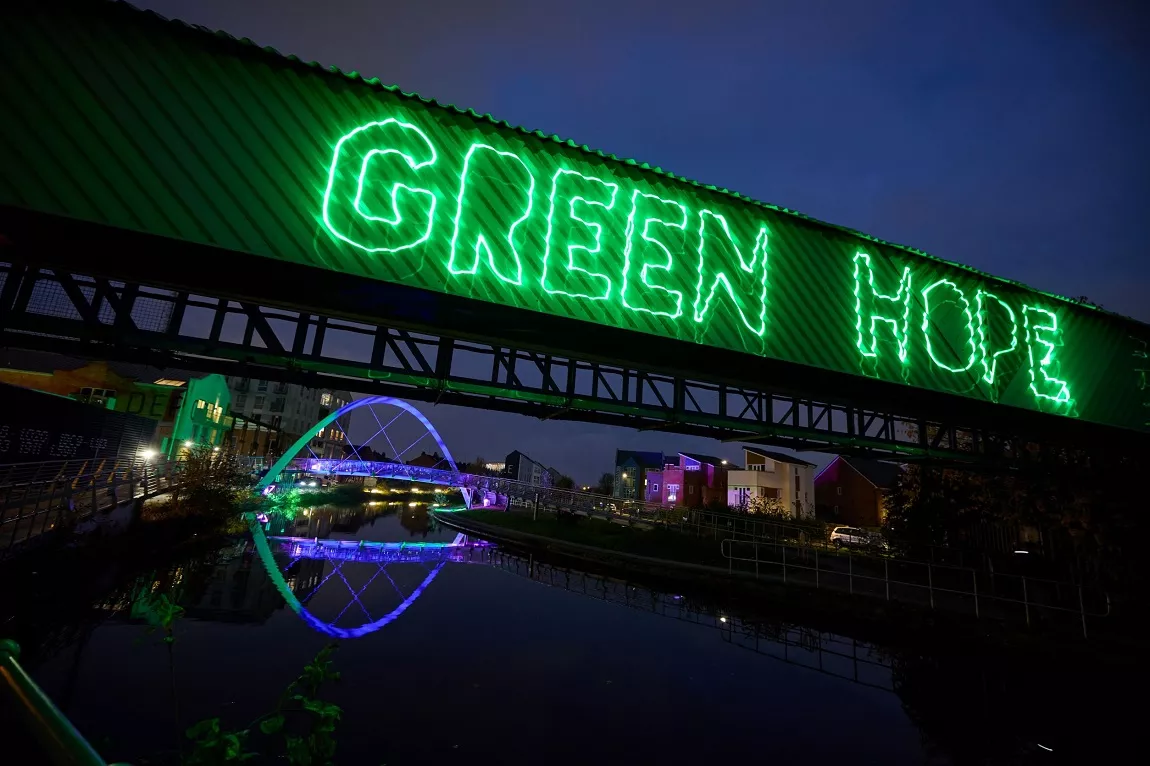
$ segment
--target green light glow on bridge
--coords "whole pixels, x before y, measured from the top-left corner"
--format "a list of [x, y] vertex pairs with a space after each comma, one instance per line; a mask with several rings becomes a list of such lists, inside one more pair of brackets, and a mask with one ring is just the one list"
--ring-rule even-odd
[[[1053, 406], [1069, 415], [1073, 399], [1068, 381], [1060, 379], [1060, 334], [1057, 316], [1052, 309], [1019, 305], [1024, 317], [1041, 312], [1044, 322], [1027, 322], [1025, 360], [1009, 365], [1005, 355], [1021, 354], [1015, 310], [1009, 301], [983, 289], [975, 278], [941, 275], [935, 264], [913, 264], [865, 250], [816, 263], [801, 251], [772, 247], [772, 225], [743, 206], [693, 207], [691, 195], [665, 195], [661, 185], [606, 173], [606, 169], [526, 150], [519, 142], [486, 140], [470, 143], [460, 157], [439, 147], [412, 117], [390, 116], [360, 125], [336, 140], [322, 202], [322, 222], [334, 239], [380, 258], [420, 260], [406, 265], [415, 270], [430, 262], [458, 290], [491, 298], [513, 288], [519, 303], [547, 313], [571, 315], [570, 301], [583, 304], [584, 317], [606, 324], [756, 352], [767, 338], [770, 309], [777, 305], [775, 335], [807, 335], [811, 346], [834, 347], [853, 334], [859, 373], [905, 381], [914, 367], [936, 387], [968, 394], [981, 387], [981, 397], [998, 401], [1004, 365], [1012, 379], [1026, 380], [1013, 403]], [[795, 260], [790, 266], [850, 275], [849, 296], [806, 290], [772, 295], [771, 258]], [[836, 327], [823, 320], [827, 307], [845, 303], [855, 309]], [[886, 356], [904, 367], [895, 375], [883, 363]], [[962, 378], [958, 384], [937, 378], [941, 373]]]

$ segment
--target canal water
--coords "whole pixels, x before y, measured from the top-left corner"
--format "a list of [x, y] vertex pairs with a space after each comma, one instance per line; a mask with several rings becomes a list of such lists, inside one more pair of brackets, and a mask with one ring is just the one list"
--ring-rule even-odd
[[[338, 764], [537, 763], [541, 764], [734, 763], [750, 759], [778, 763], [1057, 763], [1112, 749], [1135, 729], [1124, 729], [1122, 706], [1113, 700], [1127, 678], [1053, 665], [936, 654], [910, 637], [894, 647], [779, 619], [765, 603], [750, 613], [729, 606], [721, 593], [682, 594], [518, 552], [482, 546], [460, 550], [453, 561], [414, 559], [392, 563], [299, 557], [299, 546], [271, 541], [282, 583], [279, 588], [250, 543], [170, 561], [93, 601], [83, 613], [9, 617], [9, 632], [31, 642], [26, 655], [34, 677], [108, 760], [171, 764], [185, 728], [200, 720], [219, 717], [224, 727], [240, 728], [272, 709], [283, 690], [332, 638], [285, 603], [285, 587], [318, 622], [350, 630], [399, 611], [379, 629], [340, 642], [332, 661], [342, 678], [323, 687], [318, 696], [343, 708], [335, 733]], [[436, 525], [423, 508], [366, 508], [350, 510], [309, 508], [285, 534], [306, 538], [451, 544], [458, 533]], [[173, 643], [163, 642], [163, 630], [148, 634], [140, 603], [170, 594], [186, 611], [172, 625]]]

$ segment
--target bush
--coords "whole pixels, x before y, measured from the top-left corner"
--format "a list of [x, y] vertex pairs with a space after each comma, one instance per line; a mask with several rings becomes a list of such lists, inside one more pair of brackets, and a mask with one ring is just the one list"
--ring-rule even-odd
[[141, 517], [147, 521], [152, 521], [194, 517], [226, 523], [237, 516], [239, 503], [251, 489], [250, 475], [241, 468], [234, 454], [217, 452], [208, 445], [196, 445], [180, 464], [179, 483], [171, 490], [166, 501], [145, 505]]

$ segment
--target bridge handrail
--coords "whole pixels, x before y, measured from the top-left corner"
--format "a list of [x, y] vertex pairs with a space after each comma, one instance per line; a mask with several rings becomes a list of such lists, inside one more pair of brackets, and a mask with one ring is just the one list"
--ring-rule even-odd
[[4, 639], [0, 641], [0, 687], [9, 698], [26, 728], [36, 739], [49, 762], [61, 766], [107, 766], [105, 761], [29, 675], [19, 663], [20, 647], [15, 641]]

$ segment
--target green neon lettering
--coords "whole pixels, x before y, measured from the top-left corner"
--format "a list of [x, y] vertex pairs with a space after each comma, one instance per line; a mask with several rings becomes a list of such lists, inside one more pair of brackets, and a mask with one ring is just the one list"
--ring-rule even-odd
[[[975, 364], [977, 357], [975, 338], [974, 322], [969, 302], [964, 293], [955, 283], [945, 279], [940, 279], [920, 291], [923, 301], [923, 315], [922, 330], [928, 356], [936, 366], [953, 373], [961, 373], [970, 370]], [[965, 344], [969, 350], [966, 363], [961, 367], [951, 366], [941, 360], [936, 352], [932, 337], [936, 325], [931, 320], [931, 311], [948, 302], [947, 297], [936, 301], [932, 306], [931, 295], [938, 288], [945, 288], [961, 305], [965, 321], [966, 337]]]
[[[1002, 355], [1016, 350], [1018, 345], [1018, 329], [1015, 312], [1007, 303], [995, 295], [980, 289], [976, 294], [976, 317], [981, 363], [983, 372], [982, 379], [991, 386], [995, 385], [997, 370], [997, 358]], [[1002, 347], [992, 352], [990, 350], [990, 324], [988, 314], [989, 300], [994, 302], [1007, 313], [1010, 323], [1010, 345]]]
[[[576, 265], [576, 252], [582, 250], [582, 262], [588, 265], [594, 264], [600, 255], [603, 225], [599, 222], [582, 217], [575, 207], [579, 205], [583, 215], [596, 215], [594, 208], [601, 208], [600, 215], [614, 208], [619, 185], [569, 170], [561, 169], [553, 175], [542, 269], [541, 285], [547, 293], [591, 300], [605, 300], [611, 296], [612, 282], [608, 276]], [[580, 225], [590, 232], [591, 245], [570, 243], [566, 246], [566, 259], [556, 264], [552, 264], [551, 253], [554, 240], [559, 238], [555, 232], [555, 214], [559, 198], [568, 200], [566, 219]], [[570, 242], [575, 226], [569, 226], [566, 241]]]
[[[652, 225], [686, 231], [687, 209], [680, 203], [636, 191], [632, 194], [632, 209], [627, 219], [621, 294], [623, 305], [630, 310], [676, 319], [682, 315], [682, 293], [651, 281], [651, 270], [665, 271], [669, 275], [674, 265], [674, 258], [667, 244], [650, 233]], [[633, 278], [632, 268], [635, 263], [642, 263], [638, 281]]]
[[[407, 171], [417, 178], [421, 169], [435, 164], [438, 155], [428, 137], [417, 127], [393, 118], [364, 124], [340, 138], [333, 151], [322, 208], [322, 219], [325, 227], [335, 237], [366, 252], [396, 253], [428, 241], [433, 227], [436, 199], [432, 190], [395, 181], [390, 188], [390, 209], [386, 215], [373, 215], [364, 203], [370, 167], [392, 154], [404, 161]], [[398, 173], [389, 167], [390, 175]], [[403, 216], [405, 208], [410, 216]]]
[[[493, 274], [505, 283], [522, 285], [522, 262], [514, 240], [517, 228], [531, 217], [535, 180], [533, 175], [518, 155], [482, 143], [472, 144], [464, 158], [449, 258], [447, 266], [450, 273], [456, 275], [477, 274], [480, 262], [484, 257]], [[521, 211], [520, 217], [508, 221]]]
[[[856, 316], [857, 348], [864, 357], [878, 357], [877, 326], [880, 322], [889, 325], [897, 344], [899, 361], [906, 364], [910, 305], [911, 275], [909, 267], [904, 267], [899, 282], [898, 289], [893, 296], [879, 293], [875, 287], [875, 278], [870, 256], [860, 251], [854, 255], [854, 291]], [[866, 272], [866, 286], [863, 285], [863, 268]]]
[[[1048, 399], [1060, 404], [1069, 402], [1071, 398], [1069, 386], [1066, 381], [1053, 377], [1047, 370], [1054, 362], [1055, 347], [1060, 338], [1060, 334], [1056, 315], [1049, 310], [1027, 305], [1023, 305], [1023, 320], [1025, 331], [1025, 340], [1028, 350], [1029, 360], [1030, 388], [1035, 398]], [[1049, 323], [1043, 324], [1031, 320], [1031, 315], [1042, 315]]]
[[[732, 235], [725, 216], [703, 209], [699, 214], [698, 275], [696, 295], [693, 306], [693, 318], [696, 323], [703, 322], [710, 309], [717, 290], [721, 287], [737, 312], [744, 326], [757, 336], [763, 337], [766, 325], [768, 250], [768, 228], [760, 226], [748, 261]], [[721, 236], [712, 238], [720, 241], [708, 243], [708, 221], [717, 223]]]

